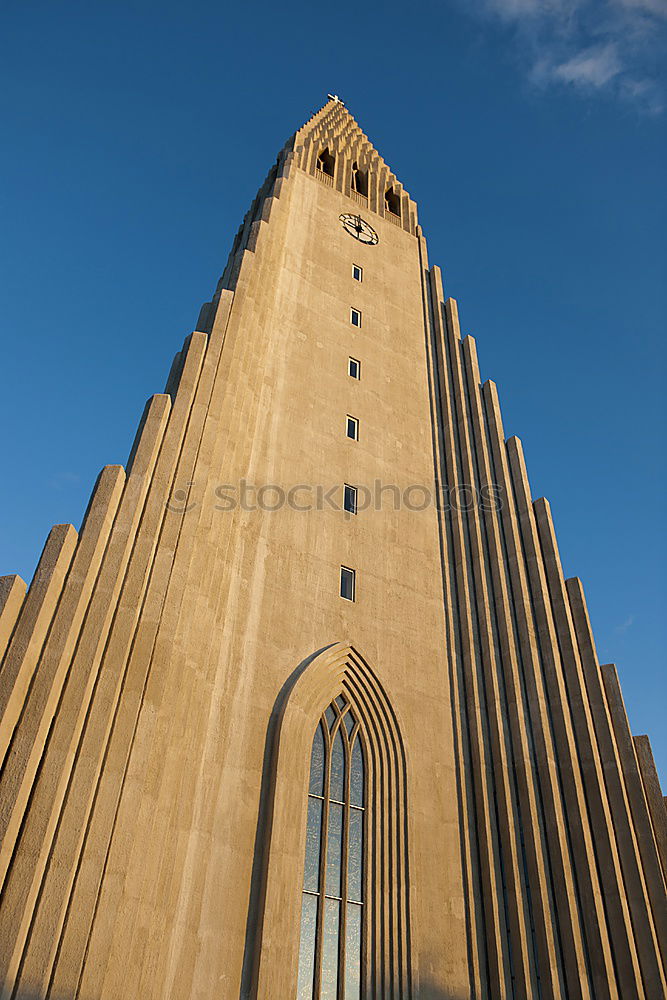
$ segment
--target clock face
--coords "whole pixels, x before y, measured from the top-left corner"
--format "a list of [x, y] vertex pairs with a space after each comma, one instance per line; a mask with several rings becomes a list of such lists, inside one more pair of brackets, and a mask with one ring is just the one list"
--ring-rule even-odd
[[370, 224], [363, 220], [360, 215], [346, 214], [342, 214], [338, 217], [344, 228], [348, 233], [361, 242], [370, 245], [376, 245], [379, 239], [377, 234]]

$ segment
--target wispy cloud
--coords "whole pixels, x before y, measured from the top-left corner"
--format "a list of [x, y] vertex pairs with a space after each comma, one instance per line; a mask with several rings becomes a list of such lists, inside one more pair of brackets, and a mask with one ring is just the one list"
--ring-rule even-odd
[[533, 78], [538, 81], [551, 78], [576, 87], [595, 89], [603, 88], [622, 72], [623, 64], [618, 51], [618, 47], [614, 42], [601, 45], [594, 45], [578, 52], [570, 58], [560, 62], [551, 62], [547, 60], [535, 64], [533, 71]]
[[636, 617], [635, 615], [630, 615], [624, 622], [616, 626], [614, 630], [616, 634], [623, 634], [627, 632], [633, 625], [635, 623]]
[[663, 18], [667, 19], [667, 4], [666, 0], [616, 0], [616, 2], [622, 6], [643, 10]]
[[656, 67], [667, 46], [667, 0], [474, 0], [466, 4], [466, 9], [478, 16], [498, 21], [512, 33], [514, 44], [533, 84], [539, 87], [560, 86], [582, 93], [611, 94], [650, 113], [663, 111], [663, 98]]

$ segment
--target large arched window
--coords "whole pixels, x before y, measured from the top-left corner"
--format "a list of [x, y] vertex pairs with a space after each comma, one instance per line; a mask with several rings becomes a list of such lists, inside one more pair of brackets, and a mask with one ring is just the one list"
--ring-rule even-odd
[[299, 961], [298, 1000], [362, 1000], [361, 975], [363, 929], [365, 768], [358, 721], [346, 696], [341, 694], [327, 708], [316, 729], [311, 754]]
[[[413, 967], [410, 943], [410, 881], [406, 755], [396, 712], [375, 670], [354, 647], [342, 641], [323, 648], [303, 660], [280, 692], [274, 711], [275, 728], [267, 744], [269, 765], [264, 772], [265, 808], [259, 818], [254, 882], [250, 901], [242, 995], [252, 1000], [373, 1000], [377, 997], [413, 998]], [[307, 794], [308, 829], [294, 829], [295, 817], [304, 815]], [[313, 730], [303, 722], [312, 718]]]

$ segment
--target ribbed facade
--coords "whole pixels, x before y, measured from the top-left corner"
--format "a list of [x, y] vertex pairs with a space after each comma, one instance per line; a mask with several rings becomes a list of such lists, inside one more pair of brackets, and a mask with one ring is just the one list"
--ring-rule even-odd
[[[313, 734], [325, 707], [342, 693], [360, 722], [368, 773], [362, 992], [366, 1000], [660, 1000], [667, 995], [667, 815], [647, 737], [632, 737], [614, 667], [598, 663], [581, 582], [564, 577], [548, 501], [531, 496], [520, 440], [505, 437], [496, 385], [481, 381], [474, 339], [461, 336], [456, 302], [444, 295], [440, 270], [430, 266], [415, 204], [341, 103], [332, 99], [286, 144], [244, 221], [215, 294], [174, 360], [166, 390], [148, 401], [127, 466], [102, 469], [79, 533], [69, 524], [53, 527], [29, 588], [16, 575], [0, 578], [0, 978], [3, 998], [253, 998], [296, 999], [309, 765]], [[283, 487], [350, 482], [369, 485], [379, 478], [403, 493], [418, 484], [440, 500], [427, 509], [320, 510], [227, 508], [224, 499], [240, 481]], [[380, 234], [377, 247], [354, 242], [338, 221], [344, 213], [361, 216]], [[337, 586], [341, 566], [357, 572], [356, 601], [342, 602]], [[345, 441], [345, 414], [359, 420], [359, 441]], [[345, 371], [348, 357], [360, 359], [361, 380], [354, 386]], [[352, 263], [364, 268], [361, 286], [349, 278]], [[352, 330], [349, 309], [358, 308], [364, 324]], [[316, 982], [308, 998], [327, 1000]]]

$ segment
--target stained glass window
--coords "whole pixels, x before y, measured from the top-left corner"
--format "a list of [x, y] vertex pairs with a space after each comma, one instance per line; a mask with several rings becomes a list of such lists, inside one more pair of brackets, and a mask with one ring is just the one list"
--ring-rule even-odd
[[305, 856], [297, 1000], [362, 1000], [362, 947], [363, 925], [365, 780], [363, 751], [357, 718], [345, 694], [341, 694], [328, 707], [319, 722], [314, 736], [311, 757]]

